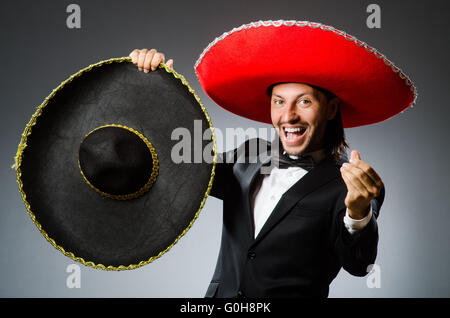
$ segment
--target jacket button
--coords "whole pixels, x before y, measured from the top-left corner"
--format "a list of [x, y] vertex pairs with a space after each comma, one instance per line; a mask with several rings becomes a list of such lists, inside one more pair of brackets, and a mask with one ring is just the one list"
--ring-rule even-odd
[[245, 297], [242, 291], [240, 289], [237, 294], [237, 297], [240, 298], [244, 298]]
[[251, 259], [255, 259], [256, 255], [257, 254], [253, 251], [249, 251], [251, 252], [248, 252], [248, 258]]

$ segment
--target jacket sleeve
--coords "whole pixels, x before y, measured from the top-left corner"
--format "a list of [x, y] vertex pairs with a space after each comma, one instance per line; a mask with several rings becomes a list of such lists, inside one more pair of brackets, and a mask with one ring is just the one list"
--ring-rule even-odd
[[383, 203], [385, 194], [385, 188], [383, 187], [380, 192], [379, 196], [371, 201], [373, 214], [371, 219], [365, 227], [354, 234], [350, 234], [345, 227], [343, 219], [345, 214], [346, 208], [340, 208], [335, 217], [334, 222], [334, 226], [335, 240], [334, 244], [335, 252], [339, 258], [343, 268], [352, 275], [359, 276], [365, 276], [368, 272], [368, 266], [374, 263], [377, 255], [378, 237], [378, 230], [377, 221], [382, 203]]

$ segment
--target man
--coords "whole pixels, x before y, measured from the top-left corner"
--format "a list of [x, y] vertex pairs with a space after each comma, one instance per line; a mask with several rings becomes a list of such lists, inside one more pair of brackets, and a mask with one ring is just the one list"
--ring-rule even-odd
[[[339, 112], [340, 100], [330, 92], [304, 83], [283, 82], [275, 83], [269, 87], [271, 121], [279, 136], [281, 147], [267, 150], [260, 146], [257, 163], [251, 163], [248, 151], [251, 140], [222, 156], [234, 160], [219, 160], [211, 195], [223, 200], [224, 208], [222, 241], [217, 266], [205, 297], [299, 297], [306, 296], [327, 297], [329, 285], [342, 267], [353, 275], [364, 276], [367, 272], [367, 267], [375, 261], [377, 251], [378, 233], [376, 220], [384, 197], [384, 186], [382, 180], [371, 166], [362, 160], [357, 150], [352, 151], [350, 162], [345, 162], [345, 149], [347, 145]], [[155, 69], [165, 58], [163, 54], [155, 50], [137, 49], [130, 53], [133, 62], [141, 71], [148, 72]], [[277, 161], [279, 167], [275, 166], [269, 174], [263, 175], [258, 172], [267, 162], [267, 158]], [[169, 60], [166, 65], [173, 68], [173, 60]], [[244, 156], [244, 163], [238, 158]]]

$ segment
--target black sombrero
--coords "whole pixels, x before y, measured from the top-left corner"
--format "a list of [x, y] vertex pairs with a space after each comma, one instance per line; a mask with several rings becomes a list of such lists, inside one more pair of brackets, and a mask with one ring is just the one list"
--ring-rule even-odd
[[[199, 98], [183, 77], [162, 63], [156, 71], [147, 74], [138, 71], [128, 57], [105, 60], [83, 69], [60, 84], [37, 109], [24, 131], [16, 157], [16, 167], [19, 189], [28, 212], [36, 226], [50, 243], [67, 256], [86, 265], [96, 268], [111, 270], [133, 269], [148, 264], [170, 249], [192, 225], [204, 204], [213, 183], [216, 152], [211, 121]], [[194, 158], [194, 151], [210, 148], [212, 160], [196, 162], [173, 160], [181, 140], [176, 131], [190, 135], [193, 142], [186, 142], [182, 151], [189, 151]], [[200, 140], [193, 139], [200, 127]], [[208, 135], [212, 138], [201, 138]]]

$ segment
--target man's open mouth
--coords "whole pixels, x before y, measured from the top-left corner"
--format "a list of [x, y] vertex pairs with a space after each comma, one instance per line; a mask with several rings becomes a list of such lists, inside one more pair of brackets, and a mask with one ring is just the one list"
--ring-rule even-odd
[[306, 127], [283, 127], [282, 129], [285, 140], [289, 143], [296, 143], [302, 139], [306, 132]]

